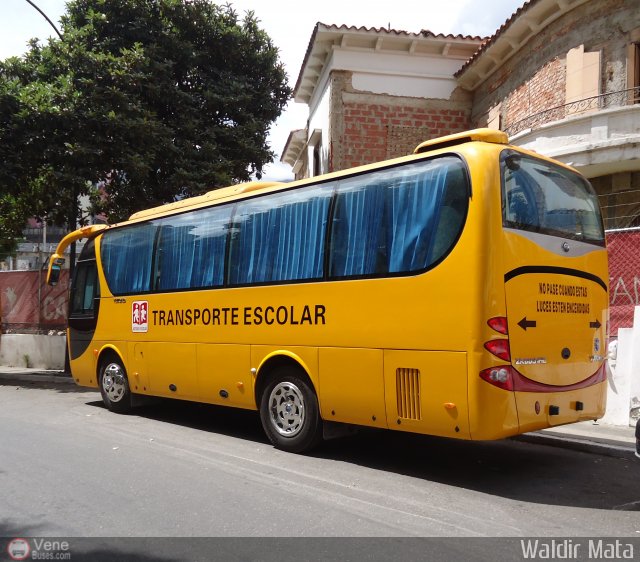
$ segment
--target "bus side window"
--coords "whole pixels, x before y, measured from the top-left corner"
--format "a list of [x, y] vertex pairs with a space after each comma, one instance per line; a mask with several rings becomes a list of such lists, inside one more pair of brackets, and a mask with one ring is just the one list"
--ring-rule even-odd
[[387, 251], [384, 238], [385, 198], [384, 185], [366, 184], [347, 189], [337, 194], [331, 237], [331, 250], [330, 273], [331, 277], [344, 277], [385, 273], [388, 271], [386, 255]]
[[323, 277], [326, 219], [332, 194], [332, 187], [324, 185], [273, 195], [269, 199], [257, 198], [239, 202], [230, 231], [228, 282], [232, 285], [238, 285], [319, 279]]
[[463, 226], [466, 216], [469, 195], [466, 181], [462, 169], [454, 169], [449, 172], [436, 229], [431, 254], [431, 261], [435, 262], [445, 255], [455, 242]]
[[73, 293], [71, 303], [71, 314], [80, 315], [90, 314], [94, 311], [95, 305], [95, 298], [99, 297], [97, 278], [97, 268], [94, 260], [83, 262], [78, 262], [73, 287]]
[[151, 269], [153, 249], [157, 225], [152, 223], [142, 223], [106, 232], [101, 242], [101, 256], [106, 279], [110, 290], [114, 295], [143, 293], [150, 292], [151, 283]]
[[445, 156], [406, 169], [402, 174], [382, 172], [365, 184], [359, 177], [338, 186], [336, 204], [331, 233], [330, 276], [335, 278], [356, 276], [406, 273], [423, 271], [439, 261], [452, 247], [459, 235], [466, 215], [469, 197], [468, 183], [461, 160], [457, 157]]

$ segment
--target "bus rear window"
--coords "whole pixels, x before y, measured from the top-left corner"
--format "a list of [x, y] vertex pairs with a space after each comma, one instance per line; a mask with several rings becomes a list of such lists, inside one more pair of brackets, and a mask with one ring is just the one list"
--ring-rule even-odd
[[604, 245], [604, 231], [597, 196], [588, 181], [578, 174], [554, 164], [528, 156], [512, 150], [506, 150], [501, 153], [503, 227], [535, 232], [597, 244]]

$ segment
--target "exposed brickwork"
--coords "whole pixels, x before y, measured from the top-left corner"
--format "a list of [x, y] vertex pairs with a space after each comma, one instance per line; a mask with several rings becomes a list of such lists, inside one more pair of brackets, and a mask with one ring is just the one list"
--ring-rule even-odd
[[[472, 127], [487, 125], [489, 110], [501, 103], [501, 119], [503, 128], [527, 116], [565, 103], [566, 57], [569, 50], [582, 44], [587, 52], [601, 51], [602, 55], [602, 92], [619, 90], [625, 87], [626, 50], [632, 30], [640, 25], [640, 13], [637, 0], [590, 0], [543, 29], [529, 40], [527, 45], [502, 65], [500, 69], [474, 90]], [[546, 121], [556, 120], [565, 116], [551, 113], [545, 116]]]
[[419, 143], [437, 137], [468, 129], [470, 124], [471, 104], [471, 95], [463, 90], [456, 89], [449, 100], [402, 97], [358, 91], [352, 87], [352, 73], [348, 71], [332, 71], [331, 76], [331, 93], [329, 171], [335, 171], [405, 155], [410, 154]]
[[503, 119], [505, 123], [512, 124], [529, 115], [565, 104], [565, 83], [566, 77], [564, 60], [556, 58], [543, 66], [528, 80], [513, 91], [503, 103]]
[[463, 109], [429, 108], [427, 99], [421, 104], [403, 104], [399, 97], [397, 103], [376, 103], [364, 99], [358, 102], [345, 102], [343, 106], [343, 119], [344, 127], [343, 136], [340, 140], [342, 147], [342, 157], [339, 162], [334, 159], [334, 165], [339, 165], [341, 169], [410, 154], [419, 142], [468, 129], [469, 123], [469, 112]]

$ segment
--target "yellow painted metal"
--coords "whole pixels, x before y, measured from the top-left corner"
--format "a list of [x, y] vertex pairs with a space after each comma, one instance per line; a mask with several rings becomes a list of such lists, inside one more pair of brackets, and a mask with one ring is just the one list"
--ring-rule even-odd
[[67, 247], [74, 242], [80, 239], [89, 237], [109, 227], [102, 224], [100, 225], [91, 225], [83, 227], [68, 234], [58, 243], [55, 253], [49, 258], [49, 263], [47, 272], [46, 283], [48, 284], [52, 284], [52, 269], [64, 262], [64, 253]]
[[282, 186], [287, 184], [280, 182], [253, 181], [217, 189], [210, 191], [203, 195], [181, 200], [138, 212], [131, 215], [129, 220], [134, 220], [154, 218], [175, 212], [188, 210], [199, 206], [203, 204], [210, 204], [223, 199], [231, 198], [235, 196], [253, 192], [276, 186]]
[[508, 135], [502, 131], [484, 128], [472, 130], [433, 139], [422, 143], [417, 146], [414, 151], [415, 154], [433, 150], [444, 147], [449, 147], [455, 144], [461, 144], [465, 142], [476, 141], [501, 144], [507, 144], [508, 140]]
[[[602, 417], [605, 412], [606, 405], [607, 381], [578, 390], [551, 393], [523, 392], [516, 392], [515, 395], [518, 407], [519, 423], [519, 433], [539, 430], [549, 427], [582, 421], [595, 420]], [[557, 406], [560, 412], [556, 415], [549, 415], [549, 406]], [[583, 410], [576, 410], [576, 401], [582, 402]], [[539, 405], [539, 413], [536, 413], [536, 401]]]
[[323, 347], [319, 349], [320, 402], [321, 416], [327, 420], [376, 427], [387, 427], [384, 389], [383, 366], [383, 351], [379, 349]]
[[[470, 438], [469, 427], [469, 414], [467, 406], [468, 378], [466, 352], [388, 350], [384, 351], [384, 378], [387, 413], [389, 428], [397, 430], [459, 438]], [[420, 372], [420, 388], [411, 390], [419, 393], [420, 403], [420, 419], [405, 417], [398, 411], [397, 378], [399, 369], [412, 369]], [[454, 403], [456, 408], [446, 407], [445, 403]]]
[[[211, 344], [199, 344], [197, 348], [197, 372], [199, 399], [205, 402], [248, 409], [255, 409], [254, 391], [254, 380], [251, 372], [250, 355], [251, 349], [249, 345]], [[227, 392], [226, 397], [220, 392]]]

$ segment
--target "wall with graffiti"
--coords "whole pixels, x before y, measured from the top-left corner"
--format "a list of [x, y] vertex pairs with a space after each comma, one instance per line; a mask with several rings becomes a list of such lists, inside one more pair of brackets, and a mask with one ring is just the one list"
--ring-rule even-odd
[[60, 281], [54, 288], [45, 284], [45, 271], [30, 270], [26, 271], [12, 271], [0, 272], [0, 316], [3, 332], [11, 331], [31, 333], [52, 330], [62, 330], [66, 328], [66, 324], [68, 300], [68, 271], [64, 271]]

